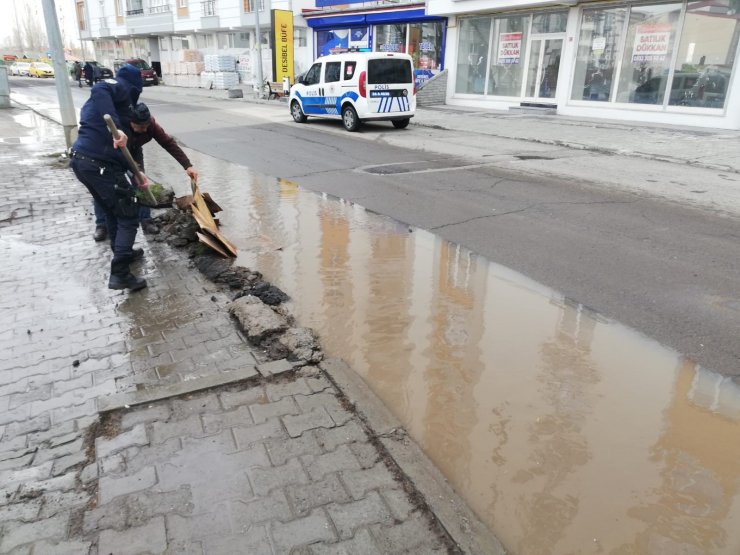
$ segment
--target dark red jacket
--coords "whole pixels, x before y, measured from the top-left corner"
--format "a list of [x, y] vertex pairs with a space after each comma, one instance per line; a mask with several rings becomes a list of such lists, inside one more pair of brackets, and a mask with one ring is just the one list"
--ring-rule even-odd
[[141, 133], [132, 132], [128, 142], [129, 149], [133, 157], [143, 170], [143, 145], [149, 142], [153, 139], [161, 146], [185, 169], [192, 165], [188, 157], [177, 144], [175, 139], [166, 133], [162, 127], [157, 124], [154, 117], [151, 117], [149, 126], [145, 132]]

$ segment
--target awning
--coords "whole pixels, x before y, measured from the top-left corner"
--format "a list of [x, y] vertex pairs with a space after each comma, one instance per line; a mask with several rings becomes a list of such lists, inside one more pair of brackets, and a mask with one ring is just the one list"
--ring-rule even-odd
[[422, 21], [441, 21], [447, 19], [443, 17], [425, 15], [425, 9], [415, 9], [411, 10], [386, 11], [362, 14], [339, 14], [331, 16], [313, 17], [304, 15], [309, 27], [316, 29], [327, 28], [337, 28], [356, 27], [388, 23], [404, 23]]

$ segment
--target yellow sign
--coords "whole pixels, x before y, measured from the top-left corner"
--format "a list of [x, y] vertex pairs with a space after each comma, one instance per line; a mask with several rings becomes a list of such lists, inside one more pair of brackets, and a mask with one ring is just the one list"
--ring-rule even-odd
[[294, 47], [293, 24], [293, 11], [271, 9], [272, 31], [272, 38], [271, 42], [272, 50], [273, 74], [275, 82], [282, 82], [284, 77], [288, 77], [291, 85], [294, 83]]

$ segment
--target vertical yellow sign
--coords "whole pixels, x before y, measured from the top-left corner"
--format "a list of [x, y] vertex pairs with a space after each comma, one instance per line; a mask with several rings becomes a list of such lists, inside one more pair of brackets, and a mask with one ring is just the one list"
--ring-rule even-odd
[[274, 81], [278, 82], [282, 82], [284, 77], [288, 77], [292, 86], [294, 82], [294, 46], [293, 23], [293, 11], [273, 9], [271, 12], [272, 34], [272, 56]]

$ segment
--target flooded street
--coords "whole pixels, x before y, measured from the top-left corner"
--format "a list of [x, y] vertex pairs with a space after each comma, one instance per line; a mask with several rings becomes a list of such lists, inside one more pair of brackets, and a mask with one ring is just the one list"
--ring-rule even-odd
[[[519, 274], [428, 233], [376, 215], [358, 206], [303, 190], [292, 182], [255, 175], [245, 168], [194, 153], [191, 159], [203, 176], [219, 176], [200, 183], [227, 210], [220, 215], [225, 233], [240, 249], [238, 263], [258, 270], [292, 296], [291, 308], [301, 324], [317, 329], [328, 354], [346, 359], [399, 418], [448, 479], [514, 554], [636, 553], [737, 554], [740, 550], [740, 494], [740, 388], [731, 380], [701, 368], [635, 331], [602, 317]], [[151, 149], [146, 156], [154, 175], [175, 171], [177, 188], [182, 177], [163, 153]]]

